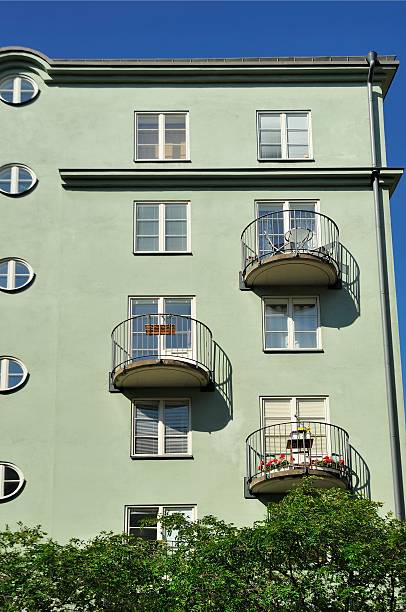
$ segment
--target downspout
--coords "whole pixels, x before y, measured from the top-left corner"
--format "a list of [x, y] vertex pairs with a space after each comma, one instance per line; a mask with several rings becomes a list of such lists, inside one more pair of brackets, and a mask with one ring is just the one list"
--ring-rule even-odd
[[388, 287], [388, 278], [386, 266], [384, 211], [381, 196], [379, 179], [380, 169], [377, 163], [377, 158], [375, 132], [375, 126], [376, 122], [373, 104], [373, 86], [374, 72], [377, 61], [377, 55], [376, 51], [369, 51], [367, 58], [369, 68], [367, 81], [372, 165], [372, 184], [374, 199], [378, 264], [379, 272], [380, 304], [383, 334], [386, 391], [388, 406], [388, 417], [390, 437], [390, 446], [394, 494], [395, 510], [396, 515], [400, 520], [405, 520], [405, 506], [402, 473], [396, 390], [396, 383], [393, 354], [390, 305]]

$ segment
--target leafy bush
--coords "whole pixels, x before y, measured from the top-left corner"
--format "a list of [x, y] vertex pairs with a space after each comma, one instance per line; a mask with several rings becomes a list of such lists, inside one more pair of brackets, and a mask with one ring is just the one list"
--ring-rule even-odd
[[380, 504], [355, 497], [339, 489], [321, 490], [313, 487], [310, 479], [278, 503], [270, 504], [266, 518], [250, 527], [239, 528], [210, 516], [189, 524], [180, 514], [161, 518], [166, 531], [179, 530], [178, 545], [170, 549], [165, 543], [147, 541], [123, 534], [104, 533], [86, 542], [73, 539], [64, 546], [47, 537], [39, 528], [20, 527], [18, 531], [6, 530], [0, 534], [0, 610], [7, 612], [65, 611], [152, 612], [240, 612], [241, 608], [246, 612], [401, 612], [406, 606], [406, 526], [390, 516], [382, 517], [379, 513]]

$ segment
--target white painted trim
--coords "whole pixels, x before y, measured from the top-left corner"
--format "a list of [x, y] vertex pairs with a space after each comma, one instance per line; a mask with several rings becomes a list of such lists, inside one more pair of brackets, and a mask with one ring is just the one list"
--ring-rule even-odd
[[[320, 301], [319, 296], [315, 295], [311, 296], [307, 295], [281, 296], [262, 296], [262, 317], [263, 351], [267, 353], [280, 352], [309, 352], [322, 350], [321, 320], [320, 313]], [[317, 321], [316, 336], [317, 346], [310, 348], [296, 348], [294, 345], [294, 330], [293, 305], [296, 301], [298, 302], [302, 300], [315, 300], [317, 316]], [[288, 304], [287, 312], [288, 322], [288, 347], [284, 348], [270, 348], [266, 347], [265, 307], [267, 303], [275, 303]]]
[[[159, 253], [162, 254], [191, 254], [191, 200], [135, 200], [133, 203], [133, 255], [146, 254], [151, 255]], [[136, 226], [137, 222], [137, 205], [159, 205], [158, 231], [159, 239], [159, 249], [156, 251], [149, 251], [137, 250], [136, 246], [137, 242]], [[165, 206], [169, 204], [182, 204], [186, 205], [186, 240], [187, 238], [186, 250], [182, 251], [170, 251], [165, 249]]]
[[[144, 111], [138, 110], [134, 112], [134, 142], [135, 146], [134, 153], [134, 161], [139, 162], [185, 162], [190, 161], [190, 132], [189, 111], [183, 110], [159, 111]], [[146, 115], [151, 114], [158, 115], [158, 146], [159, 158], [137, 158], [137, 115]], [[164, 142], [165, 126], [164, 117], [167, 115], [175, 115], [180, 114], [185, 115], [185, 158], [165, 158]]]
[[[0, 172], [9, 168], [11, 169], [10, 184], [10, 191], [6, 191], [0, 187], [0, 192], [8, 196], [13, 195], [17, 195], [21, 194], [26, 193], [32, 189], [37, 182], [37, 178], [34, 172], [27, 166], [23, 164], [6, 164], [0, 167]], [[18, 191], [18, 187], [19, 171], [20, 168], [26, 170], [30, 174], [31, 178], [31, 182], [30, 186], [22, 191]]]
[[164, 531], [159, 520], [160, 517], [164, 516], [166, 511], [171, 510], [179, 509], [180, 511], [185, 510], [192, 510], [192, 520], [194, 523], [197, 519], [197, 504], [159, 504], [127, 505], [125, 507], [125, 532], [129, 534], [130, 532], [130, 523], [129, 519], [131, 510], [136, 509], [136, 510], [151, 509], [157, 510], [157, 540], [159, 541], [164, 540]]
[[[299, 109], [290, 110], [284, 109], [286, 110], [256, 110], [257, 119], [256, 123], [257, 129], [257, 161], [273, 162], [277, 162], [281, 160], [286, 161], [312, 161], [313, 159], [312, 128], [311, 109], [297, 110]], [[282, 156], [279, 158], [263, 158], [260, 154], [260, 115], [280, 115], [281, 135], [281, 150]], [[297, 114], [307, 114], [308, 118], [308, 128], [307, 132], [308, 136], [308, 157], [288, 157], [287, 138], [287, 123], [286, 119], [287, 115], [294, 115]]]
[[[24, 74], [19, 74], [17, 75], [9, 75], [0, 80], [0, 100], [5, 103], [11, 105], [17, 105], [24, 104], [34, 99], [38, 95], [39, 91], [38, 84], [34, 80], [34, 79]], [[32, 96], [27, 100], [21, 102], [21, 83], [22, 79], [26, 80], [34, 87], [34, 92]], [[2, 87], [3, 83], [13, 78], [13, 97], [12, 102], [6, 100], [2, 97], [1, 92]]]
[[[131, 401], [131, 435], [130, 456], [135, 459], [140, 458], [164, 458], [187, 457], [192, 455], [192, 438], [191, 415], [191, 398], [168, 397], [139, 397]], [[165, 438], [164, 431], [164, 421], [163, 417], [164, 411], [164, 405], [166, 401], [184, 402], [188, 404], [188, 416], [187, 453], [164, 453], [164, 447]], [[137, 403], [147, 402], [145, 401], [157, 402], [159, 403], [158, 410], [158, 453], [150, 454], [135, 453], [135, 431], [134, 427], [135, 423], [135, 407]]]
[[[0, 355], [0, 361], [1, 365], [0, 370], [0, 392], [4, 391], [8, 391], [15, 390], [22, 386], [26, 380], [28, 375], [28, 371], [26, 367], [22, 361], [12, 356]], [[18, 384], [11, 387], [8, 386], [9, 366], [9, 361], [14, 361], [20, 365], [23, 371], [23, 378]]]
[[263, 428], [264, 426], [264, 405], [265, 401], [270, 400], [286, 400], [290, 401], [291, 413], [291, 422], [295, 422], [294, 418], [296, 409], [297, 401], [300, 400], [323, 400], [325, 408], [325, 424], [331, 424], [330, 419], [329, 395], [320, 395], [316, 394], [314, 395], [297, 395], [293, 396], [285, 395], [259, 396], [260, 404], [260, 427]]
[[[0, 500], [5, 500], [12, 497], [16, 496], [21, 489], [25, 481], [23, 473], [17, 466], [11, 463], [7, 462], [0, 462]], [[9, 467], [17, 472], [19, 479], [19, 484], [15, 491], [7, 495], [4, 495], [4, 488], [5, 480], [4, 482], [5, 471], [5, 467]], [[14, 480], [9, 482], [15, 482]]]
[[[0, 291], [13, 291], [22, 289], [31, 283], [34, 276], [34, 272], [32, 268], [25, 260], [18, 258], [0, 258], [0, 264], [7, 263], [7, 275], [6, 279], [7, 283], [7, 287], [0, 286]], [[20, 263], [26, 266], [29, 273], [29, 277], [27, 281], [22, 285], [16, 288], [15, 285], [15, 273], [16, 263]]]

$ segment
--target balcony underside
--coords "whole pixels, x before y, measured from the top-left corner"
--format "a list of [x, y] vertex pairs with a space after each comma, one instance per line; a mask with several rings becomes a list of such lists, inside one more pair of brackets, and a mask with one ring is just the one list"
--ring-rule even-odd
[[142, 387], [206, 387], [210, 381], [210, 373], [202, 367], [186, 360], [176, 359], [148, 359], [127, 364], [123, 367], [116, 368], [112, 375], [112, 381], [114, 386], [118, 389], [126, 389]]
[[253, 477], [249, 485], [250, 490], [253, 495], [280, 494], [286, 493], [301, 483], [304, 476], [315, 476], [318, 478], [313, 481], [313, 487], [327, 489], [337, 487], [344, 489], [349, 489], [349, 483], [345, 473], [339, 470], [330, 468], [312, 468], [298, 467], [272, 471], [265, 474], [259, 474]]
[[250, 287], [259, 286], [280, 286], [295, 285], [318, 286], [331, 286], [335, 285], [338, 279], [338, 270], [336, 264], [331, 260], [308, 253], [278, 253], [254, 261], [247, 266], [244, 279], [246, 286]]

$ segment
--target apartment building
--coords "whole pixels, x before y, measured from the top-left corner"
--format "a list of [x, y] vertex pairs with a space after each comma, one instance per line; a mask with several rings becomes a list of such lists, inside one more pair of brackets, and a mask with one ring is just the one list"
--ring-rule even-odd
[[[1, 525], [39, 524], [55, 538], [89, 537], [102, 530], [127, 531], [149, 538], [166, 538], [160, 527], [142, 528], [142, 518], [180, 511], [192, 519], [210, 514], [242, 525], [264, 517], [264, 506], [281, 498], [307, 474], [316, 475], [315, 486], [344, 488], [384, 502], [384, 508], [402, 514], [402, 479], [400, 453], [404, 440], [403, 404], [392, 255], [389, 201], [403, 170], [386, 166], [383, 101], [399, 64], [394, 56], [379, 57], [371, 73], [371, 61], [364, 57], [332, 57], [159, 60], [55, 60], [26, 48], [0, 48], [0, 204], [1, 208], [0, 299], [0, 507]], [[371, 158], [371, 119], [377, 159]], [[373, 110], [369, 117], [368, 90]]]

